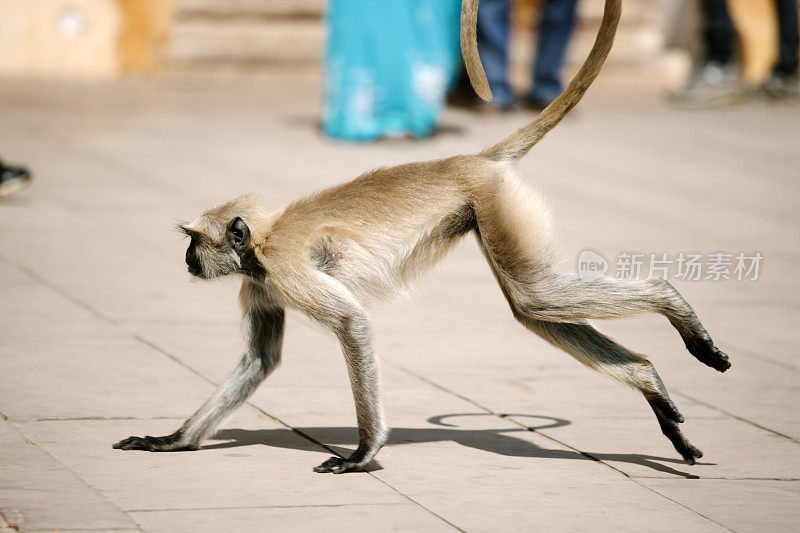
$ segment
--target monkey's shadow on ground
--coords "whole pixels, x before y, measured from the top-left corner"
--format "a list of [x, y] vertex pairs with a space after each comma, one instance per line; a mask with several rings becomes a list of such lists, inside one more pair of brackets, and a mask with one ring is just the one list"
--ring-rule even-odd
[[[542, 418], [552, 422], [547, 424], [525, 428], [483, 429], [464, 429], [442, 422], [445, 418], [464, 416], [479, 416], [475, 413], [457, 413], [431, 417], [427, 422], [444, 427], [438, 428], [392, 428], [387, 446], [395, 446], [418, 443], [451, 441], [467, 447], [505, 456], [550, 459], [613, 461], [639, 465], [661, 472], [696, 480], [699, 476], [678, 470], [662, 463], [686, 464], [679, 459], [640, 454], [619, 454], [584, 452], [561, 449], [548, 449], [513, 435], [528, 432], [535, 432], [540, 429], [565, 426], [572, 422], [562, 419], [532, 415], [503, 415], [518, 417]], [[341, 456], [349, 456], [352, 450], [337, 445], [355, 443], [358, 437], [354, 427], [306, 427], [308, 428], [258, 430], [224, 429], [217, 432], [213, 439], [229, 441], [201, 446], [205, 450], [233, 448], [260, 444], [298, 450], [309, 449], [307, 437], [322, 443]], [[379, 470], [380, 466], [373, 462], [369, 471]], [[698, 462], [698, 466], [715, 464]], [[299, 434], [304, 440], [296, 439]]]

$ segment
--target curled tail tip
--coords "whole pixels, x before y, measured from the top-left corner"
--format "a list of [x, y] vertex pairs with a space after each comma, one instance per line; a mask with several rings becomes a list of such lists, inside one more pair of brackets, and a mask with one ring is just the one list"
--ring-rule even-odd
[[480, 80], [472, 83], [473, 88], [478, 96], [485, 102], [489, 103], [493, 101], [493, 96], [490, 88], [487, 82], [484, 77], [484, 80]]
[[475, 50], [468, 54], [465, 54], [465, 66], [470, 83], [473, 89], [480, 98], [486, 102], [491, 102], [493, 98], [492, 92], [477, 52], [477, 47]]
[[484, 70], [479, 59], [473, 59], [477, 57], [477, 52], [475, 52], [474, 56], [469, 56], [465, 58], [465, 64], [467, 73], [471, 86], [478, 96], [485, 102], [491, 102], [493, 98], [492, 92], [490, 87]]
[[470, 53], [464, 54], [466, 71], [472, 88], [481, 99], [486, 102], [491, 102], [493, 98], [492, 92], [489, 83], [477, 52], [477, 46]]

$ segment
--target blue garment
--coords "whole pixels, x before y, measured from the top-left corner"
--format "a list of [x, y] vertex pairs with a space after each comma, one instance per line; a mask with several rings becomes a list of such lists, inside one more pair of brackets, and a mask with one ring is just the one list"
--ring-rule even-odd
[[516, 101], [516, 97], [510, 84], [509, 75], [509, 50], [511, 6], [510, 0], [481, 0], [479, 4], [477, 27], [477, 37], [479, 53], [492, 93], [494, 104], [503, 107], [512, 107]]
[[385, 136], [400, 136], [408, 134], [418, 138], [432, 134], [445, 101], [446, 91], [457, 73], [460, 62], [459, 34], [460, 0], [331, 0], [327, 16], [328, 38], [324, 82], [323, 132], [328, 136], [348, 140], [372, 140]]
[[546, 0], [543, 6], [539, 23], [539, 34], [536, 53], [533, 66], [533, 82], [528, 93], [528, 99], [535, 100], [550, 101], [556, 98], [563, 90], [563, 85], [561, 81], [561, 71], [564, 64], [566, 52], [575, 26], [577, 6], [577, 0]]
[[[555, 98], [563, 89], [560, 77], [569, 41], [575, 24], [577, 0], [546, 0], [542, 6], [536, 54], [532, 72], [532, 83], [527, 95], [530, 100], [550, 101]], [[509, 0], [482, 0], [479, 5], [477, 33], [478, 37], [479, 53], [494, 97], [493, 102], [502, 107], [509, 107], [515, 104], [516, 98], [509, 82], [509, 46], [511, 9]]]

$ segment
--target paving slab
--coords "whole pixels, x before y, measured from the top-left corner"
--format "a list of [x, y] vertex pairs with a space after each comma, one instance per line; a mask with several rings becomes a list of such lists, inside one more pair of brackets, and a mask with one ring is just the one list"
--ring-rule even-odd
[[88, 418], [185, 416], [193, 411], [212, 390], [209, 384], [175, 362], [109, 324], [45, 286], [25, 284], [5, 288], [0, 305], [0, 327], [4, 332], [0, 345], [2, 368], [0, 375], [0, 404], [5, 415], [15, 421], [43, 418]]
[[1, 467], [0, 482], [0, 529], [2, 531], [3, 515], [8, 519], [7, 523], [23, 531], [48, 530], [108, 530], [113, 529], [138, 530], [134, 521], [95, 489], [33, 442], [24, 438], [8, 421], [0, 420], [0, 462]]
[[253, 509], [223, 509], [135, 512], [129, 513], [146, 531], [170, 533], [177, 531], [184, 531], [216, 533], [222, 530], [245, 532], [280, 531], [300, 529], [305, 532], [316, 533], [361, 531], [382, 532], [411, 532], [426, 531], [436, 532], [459, 531], [444, 521], [411, 503], [393, 505], [379, 504], [330, 505], [287, 507], [268, 507]]
[[[450, 443], [424, 443], [386, 448], [380, 459], [384, 469], [374, 474], [467, 531], [496, 531], [499, 523], [538, 525], [549, 530], [566, 531], [604, 529], [636, 530], [644, 523], [653, 524], [647, 529], [673, 531], [677, 527], [703, 531], [722, 530], [717, 524], [638, 485], [604, 466], [589, 460], [578, 453], [529, 432], [505, 433], [501, 430], [454, 430], [463, 444], [455, 450]], [[636, 513], [611, 512], [622, 501], [636, 502]]]
[[688, 507], [699, 511], [705, 516], [734, 531], [748, 532], [775, 531], [796, 531], [800, 512], [800, 481], [720, 480], [694, 480], [688, 484], [677, 480], [659, 479], [642, 479], [640, 482], [667, 497]]
[[606, 419], [598, 417], [577, 424], [540, 430], [544, 433], [576, 447], [608, 462], [631, 476], [664, 477], [674, 477], [673, 473], [661, 472], [627, 457], [622, 451], [634, 451], [639, 457], [668, 458], [674, 458], [673, 468], [689, 475], [714, 478], [800, 479], [800, 447], [794, 442], [758, 428], [727, 418], [688, 419], [681, 427], [687, 438], [705, 453], [696, 465], [689, 466], [682, 462], [667, 439], [660, 434], [655, 418]]
[[409, 503], [403, 496], [366, 474], [349, 476], [322, 476], [313, 472], [312, 467], [326, 459], [330, 453], [270, 420], [243, 409], [235, 414], [225, 426], [248, 432], [266, 431], [272, 438], [271, 447], [257, 441], [231, 446], [224, 428], [219, 439], [212, 439], [200, 450], [192, 452], [156, 453], [112, 449], [111, 444], [130, 435], [159, 435], [172, 433], [183, 420], [124, 420], [102, 421], [88, 420], [33, 422], [17, 424], [20, 431], [100, 491], [119, 508], [128, 511], [249, 507], [378, 504]]

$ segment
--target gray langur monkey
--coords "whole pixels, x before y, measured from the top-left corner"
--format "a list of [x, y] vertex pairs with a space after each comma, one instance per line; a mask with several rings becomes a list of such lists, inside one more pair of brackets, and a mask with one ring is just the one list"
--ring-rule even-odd
[[[514, 164], [576, 105], [597, 75], [611, 48], [621, 11], [620, 0], [606, 0], [601, 26], [589, 57], [563, 93], [530, 123], [481, 153], [379, 169], [295, 202], [276, 213], [267, 213], [253, 196], [245, 196], [211, 209], [181, 229], [192, 239], [185, 256], [190, 274], [205, 279], [237, 273], [244, 275], [240, 294], [246, 340], [245, 353], [232, 373], [206, 403], [171, 436], [127, 438], [114, 445], [115, 449], [161, 451], [196, 449], [231, 411], [243, 403], [280, 361], [285, 308], [295, 308], [334, 332], [341, 344], [354, 395], [359, 436], [358, 447], [349, 458], [332, 457], [314, 469], [318, 472], [341, 473], [365, 468], [386, 441], [389, 431], [382, 406], [379, 366], [373, 351], [370, 321], [366, 309], [376, 302], [394, 297], [440, 259], [467, 233], [474, 234], [518, 322], [587, 366], [641, 391], [654, 412], [663, 432], [689, 465], [703, 454], [682, 435], [678, 424], [684, 421], [651, 362], [599, 333], [586, 320], [616, 318], [643, 312], [662, 313], [679, 332], [689, 352], [701, 362], [723, 373], [730, 367], [728, 357], [717, 348], [687, 302], [665, 279], [623, 280], [608, 277], [586, 282], [574, 274], [559, 273], [555, 267], [556, 241], [548, 208], [541, 195], [519, 179]], [[480, 96], [491, 97], [475, 44], [475, 22], [478, 0], [462, 1], [462, 46], [468, 71]]]

